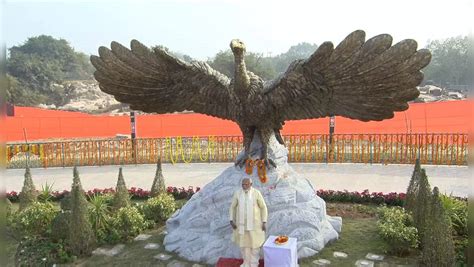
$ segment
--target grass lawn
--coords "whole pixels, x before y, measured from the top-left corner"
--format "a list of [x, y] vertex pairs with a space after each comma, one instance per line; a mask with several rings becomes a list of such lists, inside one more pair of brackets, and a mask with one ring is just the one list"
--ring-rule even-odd
[[[364, 259], [367, 253], [372, 253], [386, 255], [385, 260], [381, 263], [376, 264], [376, 266], [394, 266], [407, 265], [416, 266], [417, 258], [416, 254], [401, 258], [387, 255], [388, 245], [378, 236], [375, 215], [376, 206], [355, 204], [333, 203], [327, 203], [327, 210], [329, 215], [335, 215], [343, 217], [343, 221], [342, 232], [339, 240], [327, 245], [319, 254], [312, 257], [300, 260], [300, 267], [314, 266], [313, 261], [320, 258], [330, 260], [333, 266], [353, 266], [358, 259]], [[192, 263], [178, 257], [176, 254], [165, 251], [162, 243], [164, 236], [161, 232], [166, 228], [162, 227], [145, 232], [151, 234], [151, 238], [145, 241], [136, 241], [125, 244], [126, 246], [121, 253], [116, 256], [112, 257], [96, 255], [86, 258], [79, 259], [74, 262], [73, 266], [165, 266], [170, 262], [176, 259], [182, 262], [186, 262], [191, 267]], [[9, 265], [13, 267], [13, 262], [16, 245], [14, 240], [7, 240], [6, 250], [9, 261]], [[169, 261], [162, 262], [152, 257], [160, 253], [165, 253], [173, 256]], [[148, 243], [160, 243], [160, 249], [152, 250], [142, 248]], [[348, 258], [344, 259], [339, 259], [332, 257], [335, 251], [343, 252], [348, 254]], [[180, 201], [179, 206], [183, 205], [186, 201]]]

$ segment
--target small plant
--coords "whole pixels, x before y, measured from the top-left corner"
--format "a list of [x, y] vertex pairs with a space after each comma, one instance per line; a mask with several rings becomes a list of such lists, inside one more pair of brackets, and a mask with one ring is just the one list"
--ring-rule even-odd
[[440, 200], [444, 209], [446, 214], [450, 220], [450, 223], [455, 235], [467, 237], [468, 233], [467, 218], [468, 220], [468, 209], [466, 201], [459, 200], [451, 196], [443, 195], [445, 194], [440, 194]]
[[174, 199], [171, 195], [167, 194], [160, 194], [159, 196], [152, 198], [148, 199], [143, 205], [142, 209], [146, 219], [151, 220], [157, 223], [166, 221], [174, 212], [176, 209], [176, 203]]
[[401, 256], [407, 254], [412, 249], [417, 248], [418, 244], [418, 233], [416, 228], [411, 224], [413, 224], [411, 216], [405, 212], [403, 208], [397, 207], [387, 208], [389, 207], [382, 207], [379, 211], [379, 218], [377, 225], [381, 236], [390, 246], [395, 254]]
[[90, 198], [89, 215], [90, 223], [91, 221], [92, 228], [99, 242], [103, 244], [106, 237], [109, 226], [110, 217], [111, 213], [109, 204], [110, 202], [110, 195], [96, 195]]
[[144, 217], [139, 211], [136, 207], [132, 207], [124, 207], [119, 209], [112, 220], [112, 228], [116, 233], [121, 241], [128, 241], [132, 239], [139, 234], [148, 227], [148, 226]]
[[17, 248], [17, 251], [15, 257], [15, 266], [53, 266], [58, 263], [68, 263], [73, 261], [73, 256], [67, 251], [66, 247], [63, 242], [51, 242], [49, 239], [40, 237], [26, 237], [22, 239]]
[[51, 201], [52, 197], [52, 191], [53, 193], [52, 187], [53, 189], [53, 184], [49, 185], [46, 181], [45, 185], [42, 185], [42, 188], [37, 197], [38, 201], [43, 202], [47, 202]]
[[20, 236], [49, 236], [51, 230], [50, 227], [51, 223], [56, 216], [59, 211], [50, 203], [46, 203], [34, 202], [24, 209], [14, 214], [12, 220], [12, 225], [15, 230], [16, 234]]

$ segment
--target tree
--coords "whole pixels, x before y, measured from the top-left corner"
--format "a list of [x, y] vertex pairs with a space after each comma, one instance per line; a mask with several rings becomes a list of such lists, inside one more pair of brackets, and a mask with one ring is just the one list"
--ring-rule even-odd
[[117, 210], [123, 207], [127, 207], [130, 206], [130, 198], [129, 193], [124, 180], [122, 172], [122, 168], [120, 166], [119, 171], [119, 173], [117, 183], [113, 200], [113, 207]]
[[455, 252], [453, 243], [452, 232], [450, 225], [449, 218], [447, 217], [439, 195], [439, 191], [437, 187], [434, 187], [429, 208], [429, 227], [425, 228], [425, 233], [423, 238], [422, 263], [425, 266], [444, 266], [449, 267], [455, 265]]
[[159, 158], [157, 165], [156, 173], [154, 179], [151, 190], [150, 191], [150, 197], [155, 197], [161, 194], [166, 193], [166, 188], [164, 178], [162, 172], [161, 160]]
[[472, 36], [458, 36], [440, 40], [435, 40], [430, 42], [426, 47], [432, 52], [432, 59], [430, 64], [424, 69], [425, 76], [425, 80], [429, 80], [440, 86], [459, 85], [471, 85], [473, 81], [472, 69], [474, 60], [474, 47], [473, 43], [474, 41]]
[[416, 196], [418, 192], [419, 188], [419, 182], [421, 174], [421, 170], [420, 161], [419, 159], [416, 159], [416, 161], [413, 173], [408, 186], [405, 199], [405, 203], [404, 207], [409, 213], [413, 213], [416, 203]]
[[88, 203], [85, 197], [85, 193], [82, 187], [77, 167], [74, 167], [73, 172], [73, 182], [71, 190], [71, 212], [69, 226], [68, 244], [73, 254], [78, 256], [85, 255], [89, 255], [92, 251], [96, 243], [96, 239], [88, 216]]
[[37, 196], [38, 194], [37, 192], [31, 176], [30, 168], [27, 166], [25, 170], [24, 179], [24, 183], [22, 189], [22, 190], [19, 195], [20, 202], [19, 209], [22, 210], [24, 209], [37, 200]]
[[[7, 59], [7, 73], [16, 80], [10, 78], [11, 82], [7, 88], [7, 100], [13, 103], [18, 104], [34, 105], [46, 100], [45, 104], [61, 104], [64, 100], [62, 96], [64, 89], [58, 86], [52, 86], [60, 83], [64, 80], [77, 79], [92, 79], [93, 68], [85, 54], [81, 53], [76, 53], [66, 40], [62, 39], [55, 39], [51, 36], [42, 35], [30, 38], [22, 45], [18, 46], [14, 46], [9, 49], [9, 56]], [[30, 96], [25, 99], [17, 96]]]

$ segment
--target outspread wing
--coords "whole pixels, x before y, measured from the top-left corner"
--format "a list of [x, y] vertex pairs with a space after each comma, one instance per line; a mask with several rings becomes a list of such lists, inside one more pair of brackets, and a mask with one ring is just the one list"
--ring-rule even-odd
[[392, 36], [384, 34], [376, 36], [366, 41], [364, 31], [355, 31], [348, 36], [334, 49], [332, 43], [324, 42], [310, 58], [293, 62], [285, 74], [271, 83], [266, 84], [264, 100], [279, 115], [281, 120], [292, 120], [318, 118], [333, 115], [338, 115], [364, 121], [388, 119], [394, 117], [394, 111], [402, 111], [408, 108], [407, 102], [416, 98], [419, 94], [416, 86], [423, 80], [423, 75], [420, 70], [430, 62], [431, 58], [430, 52], [424, 48], [417, 51], [417, 43], [413, 40], [404, 40], [392, 46]]
[[91, 61], [96, 69], [94, 75], [99, 84], [101, 90], [114, 96], [118, 101], [130, 104], [131, 109], [148, 112], [167, 113], [187, 110], [227, 119], [234, 120], [236, 111], [233, 107], [233, 96], [229, 88], [230, 80], [225, 76], [210, 67], [207, 63], [199, 62], [187, 63], [168, 54], [165, 50], [158, 48], [152, 50], [135, 40], [131, 40], [131, 50], [116, 42], [112, 42], [111, 50], [105, 47], [99, 47], [99, 56], [91, 56]]

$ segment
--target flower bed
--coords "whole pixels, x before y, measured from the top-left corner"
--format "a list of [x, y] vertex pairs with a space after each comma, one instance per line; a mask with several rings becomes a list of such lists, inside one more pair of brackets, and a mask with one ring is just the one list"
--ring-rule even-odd
[[[379, 192], [374, 192], [370, 193], [367, 189], [361, 192], [350, 192], [346, 190], [342, 191], [326, 190], [319, 190], [315, 193], [327, 202], [343, 202], [354, 203], [379, 204], [385, 203], [390, 206], [402, 206], [405, 198], [405, 193], [397, 193], [393, 192], [386, 194]], [[195, 187], [189, 186], [187, 189], [183, 187], [175, 187], [169, 186], [166, 191], [174, 196], [175, 199], [189, 199], [200, 190], [200, 187]], [[145, 200], [149, 198], [150, 192], [149, 190], [145, 190], [141, 188], [132, 187], [128, 190], [133, 200]], [[106, 194], [115, 192], [114, 188], [98, 189], [97, 188], [92, 190], [87, 191], [86, 194], [89, 197], [96, 195]], [[51, 191], [51, 201], [58, 201], [68, 194], [70, 193], [67, 189], [62, 191]], [[12, 202], [19, 202], [19, 192], [11, 191], [6, 194], [7, 198]]]
[[361, 192], [353, 191], [355, 192], [350, 192], [346, 190], [342, 191], [326, 190], [318, 190], [316, 194], [323, 199], [328, 202], [339, 202], [358, 203], [375, 204], [379, 205], [384, 203], [390, 206], [403, 206], [405, 198], [406, 193], [399, 193], [393, 192], [386, 194], [379, 192], [374, 192], [370, 193], [367, 189]]

